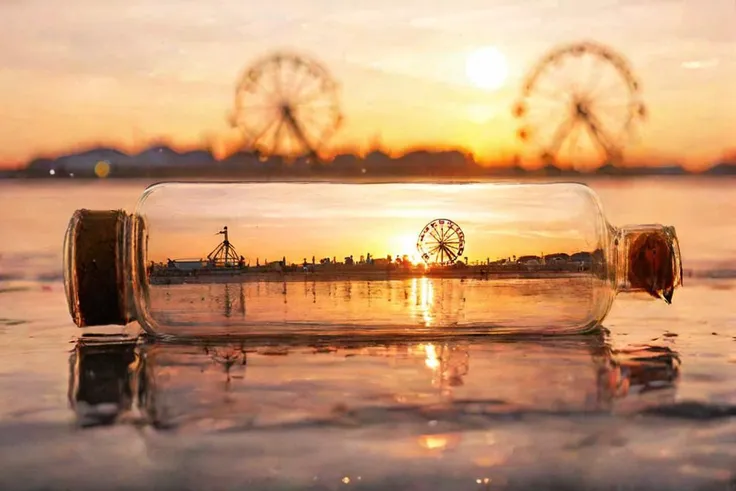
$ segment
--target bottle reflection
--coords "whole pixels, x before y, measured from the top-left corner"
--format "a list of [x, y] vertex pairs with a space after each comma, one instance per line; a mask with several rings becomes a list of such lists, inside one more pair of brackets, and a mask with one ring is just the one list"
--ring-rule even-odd
[[600, 383], [610, 389], [603, 393], [607, 401], [623, 400], [630, 395], [644, 397], [650, 394], [658, 395], [662, 389], [666, 389], [674, 385], [679, 375], [679, 368], [680, 360], [678, 354], [666, 347], [648, 346], [612, 351], [612, 357], [605, 360], [599, 372]]
[[89, 426], [113, 424], [132, 408], [136, 384], [135, 376], [137, 369], [138, 355], [135, 340], [116, 337], [108, 340], [102, 338], [80, 339], [70, 357], [70, 377], [68, 395], [69, 403], [76, 414], [78, 423], [83, 426]]
[[[467, 339], [438, 342], [426, 340], [409, 343], [347, 342], [316, 345], [257, 345], [249, 344], [187, 345], [79, 342], [70, 359], [70, 402], [81, 424], [110, 424], [120, 420], [120, 415], [135, 410], [140, 418], [157, 428], [177, 427], [191, 423], [230, 427], [280, 427], [318, 422], [325, 424], [336, 423], [348, 414], [353, 424], [382, 423], [390, 414], [425, 415], [427, 406], [439, 411], [437, 417], [467, 414], [481, 415], [526, 412], [557, 414], [589, 412], [636, 411], [673, 400], [679, 371], [678, 354], [666, 347], [645, 347], [617, 351], [611, 348], [602, 334], [537, 341], [511, 341]], [[424, 443], [427, 448], [437, 446], [432, 437]]]
[[245, 367], [246, 363], [246, 352], [242, 344], [237, 347], [234, 345], [225, 345], [221, 347], [215, 346], [204, 346], [203, 349], [205, 354], [210, 356], [212, 362], [221, 367], [226, 375], [226, 383], [225, 387], [228, 388], [233, 377], [238, 378], [243, 378], [243, 375], [233, 374], [234, 368], [241, 367]]
[[247, 354], [245, 348], [239, 344], [222, 344], [224, 345], [172, 346], [142, 345], [140, 349], [140, 363], [138, 377], [142, 389], [139, 394], [138, 405], [142, 417], [155, 428], [163, 429], [175, 426], [182, 420], [213, 419], [223, 418], [230, 410], [237, 411], [244, 406], [239, 393], [233, 385], [237, 381], [242, 381], [245, 377]]

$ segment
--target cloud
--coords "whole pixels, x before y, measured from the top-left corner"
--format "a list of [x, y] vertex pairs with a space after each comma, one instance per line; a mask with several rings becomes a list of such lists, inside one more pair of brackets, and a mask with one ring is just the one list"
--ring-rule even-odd
[[710, 58], [712, 59], [699, 60], [685, 61], [680, 64], [683, 68], [692, 70], [712, 68], [718, 66], [721, 61], [716, 58]]
[[[247, 44], [276, 41], [280, 30], [290, 29], [295, 21], [288, 13], [274, 10], [260, 12], [255, 16], [239, 2], [223, 1], [210, 3], [185, 0], [174, 2], [155, 2], [110, 0], [96, 3], [85, 0], [72, 0], [74, 8], [68, 5], [31, 3], [12, 8], [0, 7], [5, 41], [0, 49], [6, 67], [43, 72], [60, 72], [87, 75], [93, 74], [136, 75], [141, 76], [163, 71], [175, 77], [177, 71], [197, 69], [197, 63], [205, 70], [221, 70], [230, 63], [239, 67], [248, 56]], [[239, 51], [241, 59], [232, 56]]]

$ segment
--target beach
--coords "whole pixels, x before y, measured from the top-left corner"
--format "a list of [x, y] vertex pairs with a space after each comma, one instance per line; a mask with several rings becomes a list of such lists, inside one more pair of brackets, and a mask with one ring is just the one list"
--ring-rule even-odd
[[[618, 295], [601, 329], [595, 335], [522, 339], [481, 336], [436, 339], [423, 334], [398, 340], [325, 340], [182, 345], [104, 336], [120, 332], [121, 328], [79, 329], [72, 323], [64, 293], [62, 271], [62, 239], [69, 219], [76, 208], [131, 209], [147, 182], [0, 182], [0, 354], [0, 488], [19, 490], [57, 489], [94, 490], [104, 481], [109, 489], [246, 489], [539, 489], [726, 490], [734, 488], [736, 425], [736, 324], [731, 306], [736, 284], [730, 272], [736, 269], [736, 212], [732, 181], [673, 179], [593, 182], [612, 224], [663, 223], [677, 227], [686, 275], [671, 304], [636, 295]], [[206, 302], [224, 318], [240, 319], [238, 284], [160, 286], [166, 288], [213, 288]], [[424, 315], [420, 305], [406, 311], [403, 287], [385, 288], [370, 292], [374, 311]], [[317, 281], [317, 293], [358, 318], [371, 318], [363, 303], [346, 299], [344, 288], [328, 296], [331, 281]], [[287, 284], [294, 308], [312, 303], [312, 282], [305, 273]], [[263, 288], [258, 298], [283, 306], [282, 282], [260, 279], [247, 285]], [[451, 292], [506, 281], [454, 278]], [[225, 285], [229, 288], [232, 304], [223, 303]], [[528, 307], [533, 315], [555, 315]], [[137, 335], [134, 323], [122, 331]]]

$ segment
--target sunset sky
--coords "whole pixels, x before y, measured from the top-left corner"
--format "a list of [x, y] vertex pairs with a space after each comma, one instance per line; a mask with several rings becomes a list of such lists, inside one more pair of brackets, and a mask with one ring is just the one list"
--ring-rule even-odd
[[[430, 221], [451, 217], [465, 235], [463, 256], [473, 262], [544, 253], [592, 251], [601, 246], [598, 241], [605, 225], [596, 200], [585, 187], [573, 185], [519, 186], [487, 184], [446, 186], [440, 189], [431, 185], [409, 184], [364, 185], [357, 194], [355, 185], [319, 184], [236, 184], [228, 185], [188, 184], [160, 185], [151, 189], [135, 212], [145, 218], [148, 240], [148, 261], [164, 262], [168, 259], [202, 259], [223, 240], [217, 233], [227, 224], [231, 243], [251, 263], [281, 260], [284, 255], [289, 263], [299, 263], [305, 258], [343, 258], [352, 254], [355, 258], [370, 253], [376, 258], [406, 254], [414, 262], [422, 261], [417, 249], [418, 236]], [[426, 242], [428, 248], [437, 243], [428, 236]]]
[[[733, 152], [736, 123], [736, 5], [733, 0], [360, 0], [272, 0], [258, 3], [239, 0], [67, 0], [61, 3], [38, 0], [6, 0], [0, 3], [0, 28], [4, 34], [0, 50], [0, 104], [4, 120], [0, 128], [0, 166], [18, 164], [38, 154], [52, 154], [99, 142], [134, 150], [152, 139], [166, 138], [178, 144], [196, 146], [208, 141], [230, 142], [236, 137], [226, 124], [238, 78], [249, 64], [276, 49], [291, 49], [319, 59], [339, 83], [345, 123], [331, 142], [332, 147], [365, 147], [377, 141], [390, 150], [421, 145], [464, 146], [486, 159], [509, 158], [522, 148], [515, 136], [518, 126], [511, 113], [523, 77], [549, 49], [561, 43], [588, 40], [604, 43], [627, 57], [640, 82], [649, 117], [635, 142], [626, 147], [629, 155], [656, 159], [675, 159], [694, 169]], [[471, 59], [490, 46], [504, 57], [491, 68]]]

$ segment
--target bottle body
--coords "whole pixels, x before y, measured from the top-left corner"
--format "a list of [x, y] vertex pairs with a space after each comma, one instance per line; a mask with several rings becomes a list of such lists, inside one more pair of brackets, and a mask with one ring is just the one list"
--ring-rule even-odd
[[168, 337], [211, 336], [343, 335], [482, 334], [488, 333], [539, 334], [578, 333], [595, 327], [605, 318], [618, 291], [627, 287], [618, 243], [622, 232], [608, 224], [594, 191], [581, 184], [440, 184], [220, 183], [164, 183], [148, 188], [125, 226], [121, 258], [129, 314], [151, 333]]

